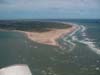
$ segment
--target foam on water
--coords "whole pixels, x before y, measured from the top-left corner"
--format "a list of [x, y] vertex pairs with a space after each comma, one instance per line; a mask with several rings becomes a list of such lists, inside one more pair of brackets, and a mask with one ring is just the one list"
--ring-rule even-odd
[[85, 32], [86, 31], [86, 27], [82, 25], [81, 28], [81, 32], [80, 30], [82, 37], [83, 35], [84, 39], [80, 40], [78, 38], [74, 36], [73, 35], [73, 40], [84, 44], [88, 46], [90, 49], [98, 54], [100, 54], [100, 49], [97, 48], [95, 44], [96, 43], [92, 41], [95, 39], [92, 39], [88, 38]]
[[78, 28], [76, 30], [68, 35], [66, 36], [68, 37], [63, 38], [63, 41], [69, 44], [70, 44], [70, 48], [69, 51], [72, 51], [75, 47], [76, 45], [77, 44], [72, 41], [74, 40], [68, 39], [70, 37], [75, 40], [76, 39], [74, 35], [75, 35], [76, 32], [80, 30], [80, 26], [77, 25], [77, 24], [67, 23], [75, 26]]
[[84, 37], [86, 37], [86, 32], [85, 34], [86, 28], [84, 25], [81, 25], [81, 35]]
[[99, 49], [95, 46], [95, 42], [82, 40], [83, 41], [79, 41], [79, 42], [87, 45], [90, 49], [98, 54], [100, 54], [100, 49]]
[[73, 32], [70, 34], [69, 35], [71, 38], [75, 33], [76, 35], [76, 32], [80, 30], [80, 26], [79, 26], [75, 24], [73, 25], [77, 26], [77, 29]]
[[72, 40], [74, 41], [78, 40], [77, 36], [72, 36]]
[[71, 44], [69, 52], [70, 51], [71, 51], [75, 48], [76, 44], [70, 40], [66, 41]]
[[83, 24], [81, 27], [81, 32], [85, 32], [86, 28]]
[[86, 35], [86, 33], [82, 33], [82, 36], [85, 37]]
[[[62, 39], [67, 43], [70, 44], [70, 50], [72, 50], [76, 45], [77, 44], [73, 42], [78, 42], [86, 45], [93, 51], [98, 54], [100, 54], [100, 49], [97, 48], [95, 44], [96, 43], [92, 41], [95, 39], [91, 39], [87, 37], [86, 32], [85, 32], [87, 28], [83, 25], [79, 25], [70, 23], [70, 24], [78, 26], [78, 28], [73, 32], [66, 37]], [[80, 40], [79, 39], [77, 36], [78, 35], [75, 35], [77, 31], [78, 33], [78, 30], [81, 34], [80, 35], [84, 38]], [[71, 39], [67, 39], [70, 37], [71, 37]]]

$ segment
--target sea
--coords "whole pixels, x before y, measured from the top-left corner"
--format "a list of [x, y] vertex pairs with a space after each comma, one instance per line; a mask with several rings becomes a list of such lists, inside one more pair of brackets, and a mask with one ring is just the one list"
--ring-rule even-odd
[[59, 38], [57, 41], [59, 42], [60, 46], [58, 47], [48, 45], [40, 44], [36, 42], [34, 42], [28, 39], [25, 34], [17, 32], [9, 31], [0, 31], [0, 68], [16, 64], [26, 64], [29, 66], [32, 73], [32, 75], [100, 75], [100, 19], [49, 19], [47, 20], [41, 20], [44, 21], [52, 21], [68, 23], [79, 26], [78, 27], [77, 30], [70, 34], [62, 38]]

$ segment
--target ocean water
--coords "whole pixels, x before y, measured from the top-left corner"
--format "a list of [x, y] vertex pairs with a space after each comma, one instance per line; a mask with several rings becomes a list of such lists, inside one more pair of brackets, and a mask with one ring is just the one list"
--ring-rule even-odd
[[57, 41], [62, 45], [60, 47], [56, 47], [47, 45], [39, 44], [30, 40], [22, 33], [15, 32], [9, 31], [0, 31], [0, 68], [15, 64], [27, 64], [30, 68], [32, 72], [33, 75], [100, 75], [100, 20], [81, 20], [77, 19], [79, 20], [46, 20], [49, 21], [55, 21], [72, 23], [79, 26], [79, 28], [74, 32], [68, 36], [63, 37], [65, 38], [61, 38]]

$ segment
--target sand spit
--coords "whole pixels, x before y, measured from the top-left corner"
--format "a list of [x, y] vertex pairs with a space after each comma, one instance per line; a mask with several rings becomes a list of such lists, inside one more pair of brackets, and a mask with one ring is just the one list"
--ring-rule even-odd
[[57, 46], [59, 46], [58, 42], [56, 40], [65, 36], [66, 35], [70, 34], [71, 33], [77, 29], [77, 26], [73, 25], [69, 28], [61, 29], [53, 29], [49, 31], [45, 32], [40, 32], [42, 33], [36, 32], [25, 32], [27, 31], [24, 32], [30, 40], [34, 41], [38, 43], [50, 45]]
[[[59, 38], [63, 38], [65, 35], [68, 35], [76, 30], [77, 30], [78, 27], [77, 25], [71, 24], [68, 23], [68, 25], [71, 25], [71, 27], [68, 28], [64, 28], [64, 29], [55, 29], [54, 28], [49, 31], [45, 31], [45, 32], [37, 32], [36, 31], [34, 32], [34, 31], [21, 31], [21, 30], [5, 30], [5, 29], [0, 29], [0, 31], [13, 31], [13, 32], [21, 32], [21, 33], [25, 33], [26, 36], [31, 40], [35, 42], [43, 44], [52, 45], [52, 46], [59, 46], [59, 43], [57, 42], [57, 39], [59, 39]], [[67, 23], [66, 24], [67, 25]], [[64, 23], [65, 24], [65, 23]]]

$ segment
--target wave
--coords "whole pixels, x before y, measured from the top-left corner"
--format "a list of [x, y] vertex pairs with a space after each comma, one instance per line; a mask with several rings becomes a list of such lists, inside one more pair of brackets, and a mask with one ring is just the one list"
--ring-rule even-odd
[[85, 44], [86, 45], [87, 45], [90, 49], [98, 54], [100, 54], [100, 49], [96, 47], [95, 42], [82, 40], [78, 42]]
[[72, 40], [75, 41], [79, 40], [78, 39], [77, 36], [72, 36]]
[[66, 41], [70, 44], [70, 48], [69, 51], [71, 51], [75, 48], [76, 44], [70, 40]]
[[84, 39], [80, 40], [76, 37], [78, 36], [72, 36], [72, 40], [75, 41], [76, 41], [83, 44], [87, 45], [91, 50], [98, 54], [100, 54], [100, 49], [96, 47], [95, 43], [97, 42], [92, 42], [96, 39], [92, 39], [88, 38], [85, 32], [86, 31], [86, 27], [83, 25], [79, 27], [82, 27], [80, 28], [80, 32], [83, 38], [84, 36]]
[[81, 33], [84, 38], [86, 35], [85, 30], [86, 32], [86, 28], [83, 24], [81, 27]]
[[[78, 42], [86, 45], [93, 51], [98, 54], [100, 54], [100, 49], [96, 47], [95, 43], [97, 42], [92, 42], [96, 39], [91, 39], [87, 37], [86, 30], [87, 30], [86, 26], [82, 25], [79, 25], [70, 23], [70, 24], [78, 26], [78, 28], [73, 32], [67, 36], [68, 37], [63, 38], [63, 42], [64, 41], [69, 44], [70, 48], [70, 51], [74, 50], [74, 49], [76, 45], [75, 41], [76, 42]], [[79, 31], [82, 38], [83, 39], [79, 40], [78, 35], [75, 34]], [[71, 39], [69, 39], [67, 38], [71, 37]]]
[[77, 43], [72, 42], [74, 41], [68, 38], [70, 37], [74, 39], [74, 34], [75, 36], [76, 32], [80, 30], [80, 26], [76, 24], [71, 23], [67, 23], [73, 25], [77, 27], [77, 29], [65, 37], [63, 39], [64, 42], [68, 43], [70, 49], [68, 50], [71, 51], [75, 48], [76, 44]]
[[85, 32], [86, 31], [86, 27], [83, 25], [81, 25], [81, 32]]

